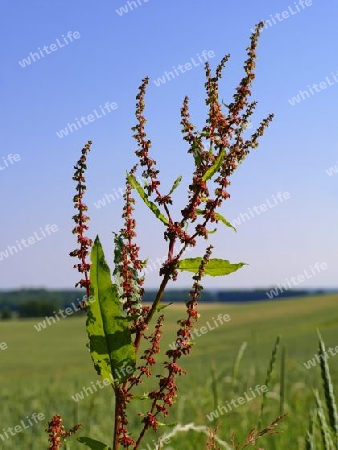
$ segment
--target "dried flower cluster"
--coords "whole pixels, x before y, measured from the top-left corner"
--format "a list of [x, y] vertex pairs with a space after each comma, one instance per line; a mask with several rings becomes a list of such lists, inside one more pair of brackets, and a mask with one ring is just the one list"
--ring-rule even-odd
[[[72, 232], [77, 235], [77, 241], [80, 247], [70, 252], [70, 256], [78, 258], [81, 261], [73, 266], [82, 274], [80, 281], [74, 287], [80, 286], [86, 288], [87, 298], [90, 296], [90, 281], [88, 275], [90, 268], [90, 264], [88, 264], [86, 260], [89, 250], [92, 245], [92, 240], [84, 236], [84, 232], [89, 229], [85, 222], [88, 222], [89, 217], [83, 213], [89, 209], [83, 202], [83, 196], [86, 190], [84, 173], [87, 168], [86, 163], [87, 155], [90, 150], [92, 142], [90, 140], [82, 150], [80, 159], [78, 161], [76, 166], [74, 166], [75, 172], [73, 178], [77, 183], [76, 189], [78, 193], [73, 197], [74, 208], [78, 210], [77, 214], [72, 217], [76, 225], [73, 229]], [[79, 306], [86, 307], [83, 303]]]
[[258, 450], [265, 450], [261, 447], [256, 447], [256, 441], [260, 438], [264, 436], [269, 436], [269, 435], [282, 433], [282, 431], [275, 430], [275, 427], [278, 426], [280, 421], [284, 419], [287, 414], [283, 414], [278, 416], [272, 423], [261, 430], [256, 429], [258, 428], [253, 428], [249, 433], [243, 444], [235, 443], [235, 437], [233, 433], [231, 436], [230, 442], [234, 450], [241, 450], [249, 446], [253, 447]]
[[70, 436], [78, 431], [82, 427], [81, 423], [76, 425], [67, 432], [62, 424], [62, 417], [56, 413], [52, 418], [48, 424], [48, 428], [46, 428], [46, 431], [49, 435], [49, 450], [58, 450], [61, 448], [63, 439]]
[[[121, 300], [123, 301], [123, 308], [129, 316], [135, 317], [132, 332], [142, 331], [145, 327], [141, 324], [143, 316], [148, 312], [149, 308], [144, 309], [141, 304], [141, 300], [144, 294], [143, 284], [145, 279], [139, 275], [145, 263], [139, 259], [139, 247], [132, 241], [136, 236], [135, 227], [136, 229], [136, 222], [133, 215], [135, 200], [132, 195], [132, 188], [127, 178], [125, 192], [123, 197], [125, 202], [122, 216], [124, 220], [124, 227], [120, 230], [121, 244], [121, 261], [119, 273], [122, 284]], [[137, 166], [134, 166], [130, 172], [130, 176], [135, 173]]]

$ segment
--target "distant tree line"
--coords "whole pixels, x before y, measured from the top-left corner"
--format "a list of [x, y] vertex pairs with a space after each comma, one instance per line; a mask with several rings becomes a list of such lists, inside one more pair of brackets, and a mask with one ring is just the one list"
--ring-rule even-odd
[[[22, 318], [39, 317], [51, 316], [53, 313], [71, 306], [72, 302], [77, 305], [85, 294], [83, 290], [57, 290], [35, 289], [19, 289], [21, 290], [4, 291], [0, 291], [0, 319], [5, 320], [9, 320], [14, 316]], [[201, 302], [215, 302], [238, 303], [256, 301], [269, 300], [266, 293], [269, 289], [241, 290], [210, 290], [206, 289], [201, 292]], [[172, 289], [165, 292], [163, 300], [166, 303], [176, 302], [184, 303], [189, 297], [189, 289]], [[301, 290], [290, 290], [280, 293], [276, 299], [299, 296], [317, 295], [327, 293], [327, 291], [319, 289], [315, 291]], [[148, 302], [152, 301], [156, 294], [156, 290], [147, 289], [143, 301]]]
[[49, 316], [61, 309], [69, 308], [73, 302], [76, 306], [85, 294], [85, 291], [75, 290], [57, 290], [35, 289], [21, 289], [19, 290], [7, 291], [0, 292], [0, 318], [3, 320], [9, 320], [14, 316], [22, 318], [39, 317]]

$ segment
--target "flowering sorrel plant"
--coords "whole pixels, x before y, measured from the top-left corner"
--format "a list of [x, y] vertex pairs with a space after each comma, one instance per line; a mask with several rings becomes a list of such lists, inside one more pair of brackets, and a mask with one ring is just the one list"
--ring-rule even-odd
[[[123, 213], [124, 226], [114, 237], [114, 261], [113, 282], [98, 236], [93, 242], [85, 236], [88, 218], [84, 213], [87, 209], [84, 203], [86, 158], [91, 146], [90, 140], [84, 148], [75, 170], [74, 180], [78, 182], [74, 203], [78, 213], [74, 218], [76, 225], [73, 231], [78, 237], [79, 248], [70, 254], [80, 260], [75, 266], [83, 276], [78, 284], [86, 289], [88, 298], [91, 294], [96, 300], [82, 306], [87, 309], [87, 329], [91, 357], [98, 375], [110, 380], [115, 397], [115, 407], [112, 449], [139, 449], [142, 440], [149, 429], [156, 431], [166, 417], [177, 396], [176, 378], [184, 373], [179, 364], [182, 357], [189, 354], [192, 346], [190, 341], [192, 329], [199, 317], [197, 306], [202, 288], [202, 277], [206, 275], [215, 276], [227, 275], [241, 268], [245, 263], [232, 264], [228, 260], [211, 258], [213, 246], [207, 245], [202, 257], [183, 259], [183, 255], [189, 247], [195, 247], [199, 239], [208, 240], [211, 224], [220, 222], [233, 229], [231, 224], [218, 212], [224, 201], [230, 197], [227, 189], [230, 184], [230, 177], [251, 150], [258, 146], [258, 141], [273, 118], [272, 114], [263, 120], [250, 139], [245, 140], [242, 135], [256, 106], [256, 102], [249, 102], [254, 75], [257, 41], [264, 23], [259, 23], [251, 36], [251, 42], [247, 50], [248, 58], [244, 64], [245, 75], [236, 89], [232, 103], [226, 105], [219, 100], [218, 83], [230, 55], [223, 57], [213, 76], [209, 64], [205, 63], [206, 77], [206, 100], [209, 110], [205, 126], [199, 132], [190, 120], [189, 99], [185, 97], [181, 111], [182, 138], [187, 142], [194, 166], [194, 171], [188, 190], [187, 202], [179, 218], [172, 216], [172, 194], [179, 185], [182, 177], [177, 178], [169, 192], [162, 192], [157, 163], [150, 155], [151, 143], [145, 131], [145, 96], [148, 78], [143, 80], [138, 92], [136, 109], [137, 125], [132, 128], [137, 145], [136, 154], [138, 161], [126, 176]], [[133, 217], [135, 202], [134, 195], [135, 191], [164, 227], [164, 238], [168, 246], [167, 257], [160, 270], [161, 282], [154, 300], [150, 307], [142, 302], [144, 294], [142, 270], [147, 264], [139, 258], [139, 248], [134, 241], [136, 234], [136, 223]], [[164, 313], [154, 317], [163, 307], [161, 301], [168, 282], [177, 280], [180, 270], [194, 273], [190, 297], [186, 303], [186, 315], [178, 321], [177, 346], [165, 352], [164, 375], [154, 374], [155, 358], [159, 355]], [[139, 430], [128, 429], [128, 404], [135, 399], [135, 388], [147, 377], [153, 382], [151, 390], [144, 395], [146, 407], [140, 414]], [[109, 449], [108, 445], [82, 437], [77, 439], [92, 449]], [[145, 181], [143, 186], [137, 180], [137, 171], [141, 171], [141, 175]], [[90, 264], [85, 260], [92, 246]], [[141, 352], [141, 345], [144, 341], [147, 345]], [[180, 250], [175, 251], [176, 245], [180, 243]]]

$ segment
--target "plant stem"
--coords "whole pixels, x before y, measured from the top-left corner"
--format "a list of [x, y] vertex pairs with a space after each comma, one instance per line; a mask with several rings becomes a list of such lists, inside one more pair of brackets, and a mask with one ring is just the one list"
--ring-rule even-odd
[[120, 401], [121, 399], [118, 388], [116, 390], [114, 387], [115, 399], [115, 404], [114, 425], [114, 433], [113, 446], [113, 450], [119, 450], [120, 445], [119, 440], [120, 421], [121, 421], [120, 413], [121, 403]]
[[[151, 308], [149, 312], [144, 321], [147, 325], [150, 322], [156, 311], [158, 305], [163, 297], [164, 291], [168, 282], [170, 278], [170, 274], [166, 273], [164, 276], [156, 296]], [[138, 352], [140, 344], [141, 338], [141, 334], [139, 331], [136, 336], [134, 344], [136, 353]]]

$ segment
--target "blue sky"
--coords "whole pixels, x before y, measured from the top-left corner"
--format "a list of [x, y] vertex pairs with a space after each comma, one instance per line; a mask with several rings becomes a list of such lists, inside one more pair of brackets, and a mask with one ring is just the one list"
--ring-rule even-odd
[[[184, 205], [192, 162], [180, 134], [180, 108], [185, 95], [190, 96], [192, 121], [203, 127], [206, 110], [204, 99], [204, 70], [202, 63], [157, 87], [155, 81], [167, 72], [198, 58], [205, 49], [215, 56], [209, 60], [213, 68], [226, 53], [232, 54], [220, 84], [220, 94], [226, 103], [231, 100], [234, 88], [241, 80], [251, 29], [261, 19], [271, 19], [260, 38], [253, 96], [259, 103], [253, 118], [253, 129], [270, 111], [275, 113], [274, 121], [261, 141], [259, 148], [252, 152], [234, 175], [229, 190], [232, 198], [223, 205], [222, 212], [231, 222], [263, 204], [272, 203], [279, 193], [288, 193], [287, 199], [245, 219], [237, 228], [237, 234], [219, 225], [219, 233], [210, 240], [215, 246], [214, 255], [234, 262], [245, 261], [248, 266], [225, 278], [205, 278], [204, 286], [217, 288], [275, 286], [303, 273], [318, 262], [328, 266], [296, 287], [337, 287], [337, 240], [338, 132], [337, 101], [338, 97], [337, 22], [338, 4], [335, 0], [279, 1], [170, 0], [137, 0], [133, 3], [122, 0], [78, 0], [53, 2], [16, 0], [1, 2], [2, 61], [0, 79], [2, 148], [0, 152], [1, 220], [0, 252], [8, 252], [0, 261], [0, 288], [34, 287], [71, 288], [78, 278], [68, 254], [76, 245], [75, 237], [71, 234], [74, 186], [72, 169], [84, 144], [90, 139], [94, 142], [88, 163], [86, 202], [90, 209], [90, 238], [99, 233], [108, 261], [112, 260], [112, 233], [121, 227], [121, 195], [98, 209], [97, 201], [123, 188], [125, 171], [135, 163], [134, 142], [130, 128], [135, 124], [135, 97], [142, 78], [150, 76], [146, 102], [147, 130], [153, 142], [153, 156], [158, 162], [164, 186], [169, 187], [177, 175], [183, 175], [182, 188], [175, 194], [176, 212]], [[141, 256], [151, 262], [166, 255], [161, 226], [140, 202], [137, 215]], [[82, 116], [94, 115], [91, 122], [61, 138], [56, 134]], [[7, 247], [33, 236], [32, 244], [10, 253]], [[184, 273], [172, 287], [189, 286], [190, 275]], [[99, 112], [108, 101], [118, 106], [105, 115]], [[147, 286], [156, 286], [158, 279], [154, 271], [148, 278]], [[57, 231], [41, 234], [47, 225], [56, 225]], [[31, 58], [40, 49], [44, 56]]]

